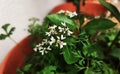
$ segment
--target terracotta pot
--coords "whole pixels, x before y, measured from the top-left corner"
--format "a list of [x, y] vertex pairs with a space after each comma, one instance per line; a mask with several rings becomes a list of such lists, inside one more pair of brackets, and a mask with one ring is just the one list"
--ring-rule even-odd
[[[80, 12], [87, 14], [85, 15], [98, 16], [105, 15], [107, 11], [108, 10], [99, 3], [95, 1], [95, 2], [90, 1], [86, 1], [86, 3], [83, 7], [83, 5], [80, 6]], [[57, 6], [51, 11], [51, 13], [55, 13], [61, 10], [65, 10], [66, 12], [66, 10], [74, 12], [72, 11], [76, 11], [76, 7], [75, 6], [72, 2], [67, 2], [69, 3], [65, 3]]]
[[[32, 53], [32, 49], [30, 47], [30, 43], [33, 41], [29, 38], [31, 37], [29, 36], [25, 38], [12, 49], [8, 54], [0, 65], [0, 74], [16, 74], [16, 69], [23, 65], [25, 61], [23, 60], [25, 60], [26, 56], [30, 55]], [[98, 16], [96, 15], [101, 15], [105, 14], [107, 10], [102, 6], [98, 3], [88, 2], [87, 2], [85, 6], [80, 6], [81, 12], [83, 12], [89, 15]], [[71, 3], [66, 3], [58, 6], [54, 8], [51, 12], [51, 13], [55, 13], [62, 9], [63, 10], [76, 11], [76, 8], [73, 3], [69, 2]]]
[[30, 44], [32, 41], [29, 36], [25, 38], [16, 45], [8, 54], [0, 65], [0, 74], [16, 74], [16, 69], [23, 65], [24, 63], [24, 61], [27, 55], [28, 56], [30, 53], [31, 55], [32, 49], [30, 48]]

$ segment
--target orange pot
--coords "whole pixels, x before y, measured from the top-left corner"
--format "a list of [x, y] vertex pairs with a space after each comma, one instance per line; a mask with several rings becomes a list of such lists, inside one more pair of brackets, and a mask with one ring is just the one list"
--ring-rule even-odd
[[[85, 13], [87, 15], [94, 16], [98, 16], [105, 15], [107, 11], [107, 9], [99, 3], [98, 2], [86, 1], [86, 3], [83, 7], [83, 5], [80, 6], [80, 12]], [[76, 11], [76, 6], [71, 2], [67, 2], [69, 3], [65, 3], [57, 6], [51, 11], [51, 13], [55, 13], [61, 10], [65, 10], [66, 12], [66, 10], [74, 12], [72, 11]]]
[[16, 72], [17, 68], [18, 68], [24, 64], [26, 56], [29, 56], [27, 55], [31, 54], [32, 50], [30, 47], [30, 44], [32, 41], [29, 36], [25, 38], [12, 49], [8, 54], [0, 65], [0, 74], [16, 74]]

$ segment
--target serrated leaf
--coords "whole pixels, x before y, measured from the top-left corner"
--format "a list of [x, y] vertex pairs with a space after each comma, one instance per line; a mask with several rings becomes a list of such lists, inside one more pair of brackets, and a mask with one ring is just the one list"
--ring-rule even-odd
[[15, 28], [16, 27], [12, 27], [9, 32], [8, 35], [9, 36], [14, 32]]
[[66, 47], [64, 47], [62, 54], [63, 54], [64, 60], [65, 60], [67, 64], [72, 64], [78, 61], [79, 58], [78, 55], [74, 54], [74, 50], [69, 48], [70, 49], [68, 49], [67, 45]]
[[109, 3], [104, 0], [99, 0], [99, 2], [111, 12], [115, 17], [119, 22], [120, 20], [120, 13], [118, 9], [113, 5]]
[[7, 36], [4, 34], [0, 34], [0, 40], [4, 40]]
[[7, 30], [10, 24], [6, 24], [2, 26], [3, 30], [5, 30], [7, 33]]
[[110, 55], [119, 59], [120, 61], [120, 49], [113, 49], [110, 51]]
[[111, 21], [111, 20], [103, 18], [97, 18], [99, 19], [94, 19], [87, 23], [85, 27], [84, 28], [89, 34], [93, 34], [97, 31], [106, 30], [111, 28], [115, 26], [117, 24]]
[[77, 28], [77, 24], [70, 18], [67, 16], [63, 14], [50, 14], [52, 15], [48, 15], [47, 17], [52, 23], [57, 25], [62, 26], [61, 23], [61, 22], [65, 22], [70, 29], [73, 30]]
[[15, 29], [15, 27], [12, 27], [8, 32], [8, 28], [10, 24], [6, 24], [2, 26], [2, 28], [5, 32], [5, 34], [0, 34], [0, 40], [4, 40], [5, 39], [11, 35]]

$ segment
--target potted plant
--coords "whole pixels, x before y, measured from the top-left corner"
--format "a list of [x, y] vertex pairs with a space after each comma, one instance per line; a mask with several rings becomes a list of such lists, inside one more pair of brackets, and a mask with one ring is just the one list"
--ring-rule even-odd
[[[30, 36], [21, 41], [15, 48], [13, 53], [10, 53], [0, 68], [0, 70], [1, 74], [15, 74], [16, 69], [18, 74], [119, 74], [120, 72], [120, 43], [120, 33], [119, 28], [114, 28], [116, 25], [116, 23], [108, 18], [106, 18], [102, 16], [98, 18], [94, 17], [90, 18], [88, 16], [84, 16], [84, 14], [80, 13], [80, 4], [79, 0], [75, 0], [74, 4], [76, 5], [76, 11], [77, 13], [69, 11], [63, 11], [63, 10], [57, 13], [51, 14], [48, 15], [42, 25], [41, 25], [37, 23], [38, 19], [34, 18], [33, 18], [29, 20], [33, 21], [28, 30], [30, 32]], [[100, 3], [109, 10], [118, 21], [120, 21], [120, 14], [116, 8], [112, 5], [108, 3], [103, 0], [99, 0]], [[1, 39], [3, 39], [10, 36], [14, 28], [13, 28], [8, 32], [7, 28], [9, 27], [8, 25], [4, 25], [2, 28], [6, 31], [6, 34], [1, 34]], [[14, 58], [16, 53], [17, 53], [19, 57], [20, 54], [20, 57], [13, 61]], [[85, 22], [87, 21], [84, 19], [89, 19], [89, 22]], [[16, 66], [12, 68], [12, 65]], [[15, 65], [13, 62], [15, 62], [16, 61]], [[15, 52], [17, 46], [17, 51], [16, 50]], [[84, 26], [82, 25], [85, 24]]]

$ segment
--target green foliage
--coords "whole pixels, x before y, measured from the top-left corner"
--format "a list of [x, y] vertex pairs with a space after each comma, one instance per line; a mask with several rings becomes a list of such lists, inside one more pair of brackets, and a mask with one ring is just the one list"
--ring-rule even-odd
[[117, 49], [113, 49], [110, 51], [110, 55], [114, 57], [119, 59], [120, 61], [120, 49], [118, 47]]
[[75, 48], [70, 47], [72, 48], [68, 48], [67, 45], [63, 50], [62, 55], [63, 53], [64, 60], [65, 60], [67, 64], [73, 64], [77, 62], [79, 58], [79, 54], [75, 52], [77, 51], [73, 50]]
[[14, 33], [15, 27], [12, 27], [9, 29], [10, 24], [6, 24], [2, 26], [3, 31], [4, 29], [5, 35], [4, 33], [0, 34], [0, 40], [3, 40], [7, 38], [8, 36], [9, 38], [11, 34], [12, 36], [13, 31]]
[[[75, 16], [75, 18], [71, 18], [63, 13], [59, 14], [58, 13], [56, 14], [50, 14], [47, 16], [43, 25], [37, 24], [38, 19], [34, 18], [30, 19], [32, 20], [32, 24], [29, 26], [29, 30], [28, 30], [31, 34], [34, 40], [35, 39], [33, 43], [35, 44], [38, 49], [38, 50], [35, 49], [35, 45], [33, 48], [35, 52], [34, 52], [29, 56], [28, 57], [26, 61], [26, 65], [19, 69], [18, 70], [17, 72], [20, 74], [118, 74], [120, 73], [119, 69], [120, 71], [120, 49], [119, 51], [120, 45], [120, 36], [116, 34], [120, 33], [119, 32], [119, 30], [115, 29], [112, 30], [112, 28], [117, 24], [112, 21], [108, 19], [105, 18], [91, 19], [92, 20], [83, 27], [80, 26], [84, 23], [84, 15], [78, 15], [77, 20]], [[99, 1], [112, 12], [117, 10], [115, 9], [114, 11], [114, 7], [107, 3], [102, 0]], [[38, 38], [36, 37], [42, 38], [41, 40], [44, 42], [39, 42], [34, 38]], [[76, 22], [76, 20], [78, 21], [79, 20], [80, 25], [79, 29]], [[118, 14], [118, 12], [113, 15], [117, 16]], [[48, 47], [52, 49], [45, 51], [45, 50], [49, 48]], [[49, 34], [47, 35], [46, 36], [46, 31]], [[74, 34], [74, 32], [77, 32], [77, 34]], [[41, 55], [42, 52], [44, 52], [45, 53]], [[61, 44], [63, 46], [60, 48]], [[77, 0], [76, 1], [76, 6], [77, 4]], [[64, 25], [62, 24], [60, 23], [64, 23]], [[116, 36], [118, 36], [117, 38], [116, 40]], [[113, 44], [112, 46], [111, 48], [111, 44]], [[5, 28], [4, 28], [5, 30], [7, 29]], [[47, 41], [44, 40], [46, 39]], [[81, 0], [83, 1], [85, 0]], [[36, 44], [37, 42], [37, 46]]]
[[48, 29], [48, 25], [47, 24], [43, 24], [44, 26], [41, 25], [37, 23], [39, 20], [38, 18], [32, 18], [28, 20], [32, 22], [29, 26], [28, 32], [32, 34], [31, 35], [34, 37], [37, 37], [41, 35], [44, 37], [45, 37], [45, 33]]
[[64, 15], [65, 14], [50, 14], [52, 15], [48, 15], [47, 17], [50, 21], [51, 22], [57, 25], [60, 25], [61, 27], [61, 22], [65, 22], [70, 29], [73, 30], [77, 28], [77, 24], [74, 22], [76, 21], [74, 21], [70, 18], [69, 17]]
[[47, 66], [49, 67], [45, 67], [42, 71], [42, 74], [55, 74], [56, 68], [57, 70], [56, 66]]
[[117, 24], [115, 23], [110, 20], [103, 18], [97, 18], [99, 19], [94, 19], [87, 23], [85, 27], [83, 28], [90, 34], [95, 34], [97, 30], [98, 31], [101, 31], [106, 30], [115, 26]]

